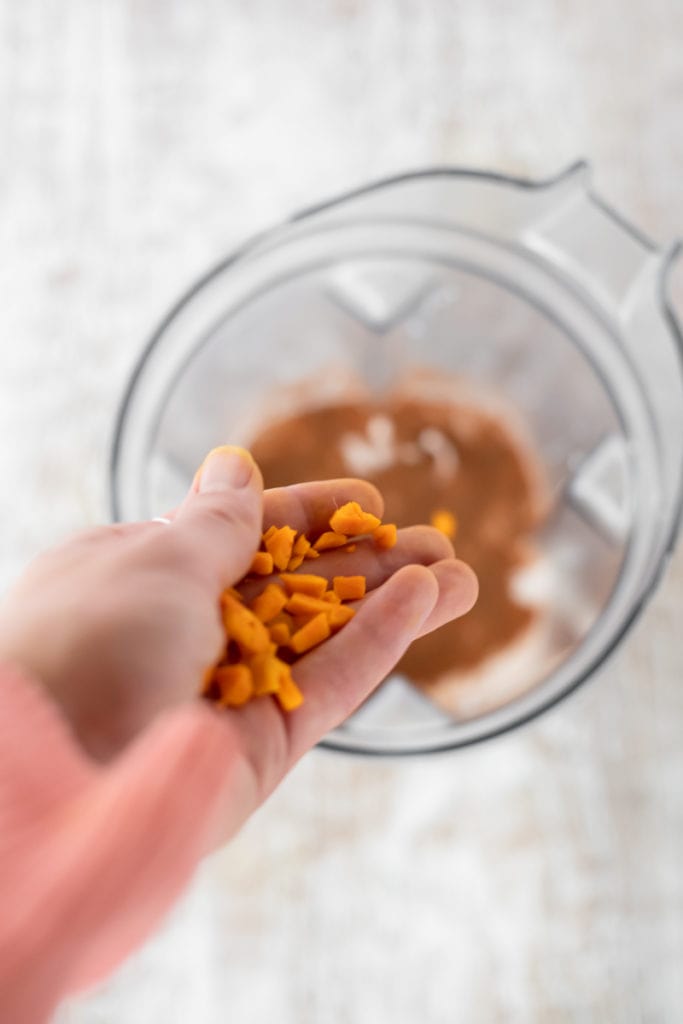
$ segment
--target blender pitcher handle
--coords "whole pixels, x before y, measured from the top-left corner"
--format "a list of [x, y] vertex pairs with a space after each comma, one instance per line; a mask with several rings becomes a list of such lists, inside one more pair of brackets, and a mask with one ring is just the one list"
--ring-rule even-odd
[[610, 207], [590, 186], [590, 171], [588, 165], [580, 163], [572, 177], [573, 187], [567, 188], [566, 180], [557, 205], [543, 213], [538, 221], [530, 223], [523, 232], [523, 241], [526, 247], [550, 262], [559, 266], [585, 291], [611, 314], [624, 321], [630, 318], [633, 303], [641, 293], [643, 286], [648, 287], [662, 268], [662, 252], [646, 236]]

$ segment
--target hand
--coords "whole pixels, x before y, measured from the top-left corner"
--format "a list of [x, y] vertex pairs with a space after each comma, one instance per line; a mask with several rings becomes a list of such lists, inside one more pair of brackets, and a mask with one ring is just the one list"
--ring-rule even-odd
[[[454, 559], [449, 541], [434, 529], [419, 526], [399, 531], [397, 547], [383, 553], [361, 543], [353, 554], [328, 552], [315, 561], [314, 571], [331, 577], [340, 571], [366, 574], [369, 591], [354, 619], [338, 634], [297, 661], [293, 676], [306, 697], [303, 706], [287, 716], [272, 698], [260, 698], [237, 710], [217, 710], [196, 698], [205, 667], [217, 659], [224, 643], [217, 598], [245, 575], [263, 530], [272, 523], [310, 532], [323, 530], [332, 508], [351, 499], [381, 516], [382, 498], [371, 485], [354, 479], [304, 484], [263, 492], [260, 471], [241, 449], [219, 449], [208, 457], [188, 496], [167, 525], [152, 522], [96, 529], [37, 559], [9, 595], [0, 615], [0, 661], [12, 663], [41, 682], [64, 712], [81, 744], [76, 746], [59, 720], [47, 717], [6, 690], [0, 716], [26, 724], [4, 743], [5, 760], [36, 789], [20, 806], [41, 809], [21, 861], [22, 877], [32, 877], [31, 898], [39, 909], [45, 942], [56, 942], [69, 963], [64, 975], [72, 986], [101, 975], [144, 936], [182, 886], [200, 855], [235, 832], [303, 753], [350, 714], [372, 691], [417, 636], [470, 609], [478, 589], [472, 570]], [[36, 775], [34, 740], [47, 772]], [[12, 921], [12, 902], [2, 893], [6, 922]], [[27, 914], [25, 894], [16, 911], [22, 920]], [[91, 758], [114, 759], [105, 770]], [[26, 990], [18, 973], [17, 993]]]
[[[218, 599], [221, 591], [244, 577], [265, 528], [286, 523], [309, 533], [326, 529], [331, 510], [347, 500], [357, 500], [368, 510], [382, 515], [382, 498], [373, 486], [358, 480], [325, 481], [262, 492], [261, 474], [250, 458], [234, 450], [217, 452], [207, 463], [169, 526], [152, 522], [97, 528], [36, 559], [8, 596], [0, 615], [0, 660], [14, 662], [40, 679], [66, 713], [86, 750], [104, 759], [119, 751], [162, 711], [195, 699], [205, 668], [218, 658], [224, 642]], [[274, 701], [262, 700], [222, 717], [247, 749], [277, 751], [278, 774], [353, 710], [394, 665], [411, 640], [469, 609], [476, 596], [476, 580], [467, 566], [454, 560], [450, 542], [435, 529], [420, 526], [400, 531], [396, 548], [381, 553], [361, 543], [354, 554], [327, 552], [309, 570], [323, 575], [364, 574], [369, 591], [356, 618], [337, 636], [296, 664], [295, 676], [307, 699], [296, 715], [281, 716]], [[242, 486], [231, 483], [230, 472], [246, 473]]]

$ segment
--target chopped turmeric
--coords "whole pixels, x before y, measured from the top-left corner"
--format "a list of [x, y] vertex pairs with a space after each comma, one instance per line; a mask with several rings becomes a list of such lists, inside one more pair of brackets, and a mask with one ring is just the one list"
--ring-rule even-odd
[[292, 616], [283, 609], [268, 625], [269, 630], [274, 625], [282, 624], [286, 625], [290, 633], [293, 631], [294, 623]]
[[333, 578], [333, 588], [335, 593], [343, 600], [356, 600], [364, 597], [366, 586], [366, 580], [364, 576], [337, 576]]
[[223, 620], [228, 636], [239, 644], [240, 648], [249, 653], [257, 653], [267, 650], [270, 639], [268, 632], [264, 624], [247, 608], [230, 595], [223, 595]]
[[286, 622], [282, 621], [272, 623], [268, 626], [271, 641], [275, 643], [278, 647], [287, 645], [291, 635], [290, 630]]
[[363, 510], [358, 502], [350, 501], [341, 506], [330, 518], [330, 526], [333, 532], [351, 536], [356, 536], [373, 532], [381, 524], [381, 520], [376, 516]]
[[273, 571], [273, 557], [268, 551], [258, 551], [254, 556], [249, 571], [251, 573], [261, 575], [270, 575]]
[[304, 558], [304, 554], [300, 555], [293, 555], [290, 559], [287, 565], [287, 571], [292, 572], [299, 568], [303, 564]]
[[295, 556], [306, 555], [310, 550], [312, 546], [310, 541], [303, 532], [296, 539], [293, 546], [293, 553]]
[[253, 688], [254, 696], [264, 696], [268, 694], [274, 694], [278, 692], [280, 679], [280, 665], [285, 664], [272, 653], [255, 654], [251, 659], [249, 664], [253, 678]]
[[376, 547], [380, 550], [387, 550], [395, 546], [397, 539], [397, 528], [396, 524], [382, 524], [373, 531], [373, 539]]
[[430, 518], [431, 525], [447, 536], [450, 539], [454, 539], [457, 531], [457, 521], [453, 513], [446, 509], [439, 508], [434, 510]]
[[294, 540], [296, 536], [296, 532], [292, 527], [284, 526], [280, 528], [277, 528], [268, 536], [264, 534], [264, 544], [267, 550], [272, 556], [275, 567], [281, 571], [286, 570], [291, 557]]
[[223, 706], [238, 707], [246, 703], [254, 693], [254, 689], [251, 671], [245, 664], [236, 664], [227, 666], [222, 666], [215, 670], [214, 678], [220, 690], [220, 697], [218, 703]]
[[291, 670], [288, 665], [281, 663], [282, 665], [279, 682], [279, 687], [276, 696], [283, 710], [289, 712], [294, 710], [302, 704], [304, 699], [303, 694], [292, 678]]
[[281, 612], [287, 601], [287, 595], [283, 588], [274, 583], [270, 583], [265, 588], [257, 597], [252, 600], [250, 607], [259, 620], [267, 624]]
[[312, 597], [320, 598], [325, 592], [328, 586], [328, 581], [326, 577], [313, 574], [300, 574], [282, 573], [280, 577], [284, 585], [285, 589], [289, 595], [296, 593], [306, 594]]
[[297, 654], [301, 654], [327, 639], [331, 634], [327, 612], [321, 612], [316, 615], [307, 623], [294, 633], [289, 643], [290, 648]]
[[329, 624], [332, 629], [336, 629], [340, 628], [353, 618], [356, 610], [347, 605], [340, 604], [338, 605], [332, 605], [328, 617]]
[[313, 547], [315, 551], [319, 553], [326, 550], [338, 548], [344, 546], [347, 542], [347, 537], [333, 531], [326, 531], [315, 541]]
[[285, 607], [286, 611], [295, 616], [315, 615], [321, 612], [327, 613], [330, 609], [331, 605], [319, 598], [315, 598], [305, 593], [294, 593], [287, 601]]

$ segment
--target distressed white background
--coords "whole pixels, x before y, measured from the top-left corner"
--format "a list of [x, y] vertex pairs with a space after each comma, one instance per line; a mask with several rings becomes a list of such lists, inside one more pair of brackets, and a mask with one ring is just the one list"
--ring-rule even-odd
[[[683, 232], [683, 5], [677, 0], [480, 0], [50, 0], [0, 0], [0, 580], [4, 586], [30, 554], [73, 529], [106, 517], [105, 467], [117, 397], [145, 336], [181, 289], [242, 238], [301, 206], [378, 176], [421, 165], [457, 163], [543, 177], [583, 154], [593, 159], [597, 187], [660, 242]], [[159, 935], [100, 990], [63, 1011], [64, 1024], [324, 1024], [546, 1022], [676, 1022], [683, 1019], [683, 651], [681, 632], [683, 558], [679, 556], [652, 606], [601, 679], [537, 724], [491, 745], [459, 755], [401, 763], [360, 762], [317, 752], [309, 756], [233, 845], [209, 862]]]

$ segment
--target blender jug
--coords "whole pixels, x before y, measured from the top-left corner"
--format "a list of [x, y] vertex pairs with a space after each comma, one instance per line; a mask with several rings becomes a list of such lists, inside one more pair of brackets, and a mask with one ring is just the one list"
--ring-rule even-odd
[[535, 541], [541, 557], [517, 582], [520, 593], [543, 608], [542, 627], [522, 658], [503, 655], [482, 667], [447, 714], [395, 673], [356, 714], [324, 741], [327, 747], [365, 753], [413, 753], [453, 748], [493, 736], [537, 715], [591, 676], [622, 638], [655, 586], [673, 546], [680, 517], [683, 457], [683, 382], [681, 336], [666, 296], [667, 274], [679, 248], [663, 253], [592, 191], [587, 166], [580, 162], [549, 182], [533, 183], [473, 171], [439, 170], [407, 175], [373, 185], [305, 212], [255, 240], [207, 274], [174, 308], [152, 339], [135, 372], [121, 408], [112, 455], [112, 500], [116, 518], [144, 518], [158, 514], [179, 501], [205, 451], [220, 442], [249, 443], [266, 409], [283, 416], [315, 386], [316, 404], [341, 400], [352, 376], [377, 395], [403, 380], [417, 392], [445, 401], [458, 393], [497, 410], [532, 447], [543, 472], [538, 494], [545, 511]]

